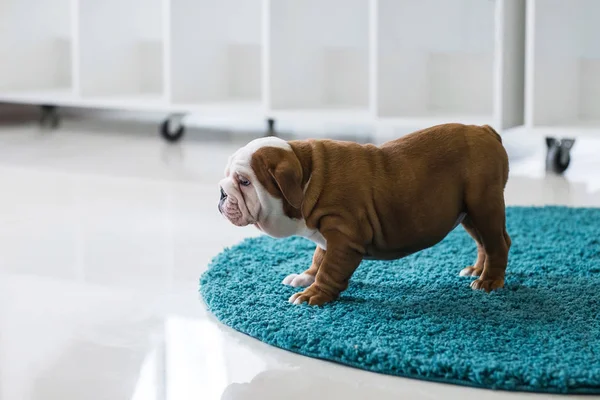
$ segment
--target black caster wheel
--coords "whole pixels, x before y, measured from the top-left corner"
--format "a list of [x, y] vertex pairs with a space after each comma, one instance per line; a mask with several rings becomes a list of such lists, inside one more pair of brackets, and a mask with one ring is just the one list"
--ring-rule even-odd
[[275, 120], [271, 118], [270, 118], [268, 119], [267, 120], [267, 130], [266, 135], [267, 137], [272, 136], [277, 136], [277, 134], [275, 128]]
[[547, 148], [546, 165], [546, 171], [558, 174], [562, 174], [566, 171], [570, 164], [571, 159], [570, 152], [576, 139], [556, 139], [548, 136], [546, 139]]
[[45, 128], [54, 129], [58, 128], [60, 124], [60, 117], [58, 113], [58, 107], [51, 105], [40, 105], [41, 113], [40, 120], [39, 122], [41, 127]]
[[163, 138], [167, 141], [173, 143], [178, 141], [184, 136], [185, 132], [185, 128], [183, 124], [179, 121], [174, 121], [173, 118], [167, 118], [160, 126], [160, 133]]

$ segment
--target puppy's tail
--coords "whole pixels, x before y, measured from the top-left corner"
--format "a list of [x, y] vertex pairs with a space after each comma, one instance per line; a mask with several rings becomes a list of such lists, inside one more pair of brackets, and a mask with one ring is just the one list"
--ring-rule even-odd
[[481, 127], [486, 130], [488, 132], [494, 135], [499, 142], [502, 143], [502, 139], [500, 135], [489, 125], [486, 124]]

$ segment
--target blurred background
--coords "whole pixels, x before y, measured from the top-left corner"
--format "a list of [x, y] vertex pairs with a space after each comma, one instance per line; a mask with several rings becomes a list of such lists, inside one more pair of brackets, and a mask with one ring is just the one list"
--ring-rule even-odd
[[274, 392], [300, 396], [304, 387], [293, 383], [310, 376], [317, 387], [338, 388], [347, 400], [379, 392], [383, 398], [469, 398], [479, 391], [378, 376], [312, 360], [270, 348], [229, 330], [209, 317], [197, 293], [199, 276], [220, 250], [258, 232], [253, 228], [235, 228], [217, 214], [218, 183], [229, 155], [253, 138], [269, 135], [291, 138], [319, 137], [379, 143], [444, 121], [491, 125], [501, 133], [510, 157], [511, 174], [505, 196], [509, 205], [539, 205], [600, 206], [600, 0], [4, 0], [0, 0], [0, 331], [0, 399], [159, 399], [266, 398]]

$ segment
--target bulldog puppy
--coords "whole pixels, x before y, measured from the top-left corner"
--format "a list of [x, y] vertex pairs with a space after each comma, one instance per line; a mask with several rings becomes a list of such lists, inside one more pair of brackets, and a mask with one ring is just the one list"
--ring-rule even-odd
[[254, 224], [259, 230], [273, 237], [302, 236], [314, 241], [316, 248], [312, 263], [306, 271], [286, 277], [282, 284], [307, 288], [288, 299], [294, 304], [320, 305], [333, 300], [347, 287], [350, 278], [363, 259], [397, 259], [439, 243], [460, 222], [477, 244], [477, 258], [474, 264], [461, 270], [459, 275], [480, 277], [471, 283], [471, 288], [489, 291], [503, 287], [511, 241], [505, 227], [504, 189], [508, 178], [508, 158], [500, 137], [491, 127], [456, 124], [444, 124], [415, 132], [379, 146], [329, 140], [286, 141], [272, 137], [256, 139], [230, 156], [220, 188], [219, 211], [233, 224], [239, 226]]

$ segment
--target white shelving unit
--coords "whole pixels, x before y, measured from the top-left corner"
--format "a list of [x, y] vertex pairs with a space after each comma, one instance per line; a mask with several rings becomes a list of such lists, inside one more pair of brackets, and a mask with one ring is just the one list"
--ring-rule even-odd
[[323, 118], [329, 115], [333, 118], [370, 118], [369, 83], [369, 0], [272, 0], [270, 10], [269, 29], [268, 86], [267, 107], [275, 114], [283, 117], [297, 114], [307, 118], [314, 117]]
[[85, 99], [108, 100], [125, 99], [133, 103], [155, 102], [160, 103], [166, 100], [164, 86], [165, 42], [162, 29], [161, 0], [78, 0], [75, 5], [78, 17], [74, 22], [77, 47], [72, 50], [76, 56], [74, 65], [75, 77], [74, 81], [75, 93]]
[[377, 112], [379, 117], [399, 119], [411, 118], [478, 119], [494, 121], [494, 62], [499, 60], [495, 55], [495, 16], [496, 3], [487, 1], [473, 0], [446, 1], [424, 0], [417, 2], [410, 0], [381, 0], [378, 7], [377, 96]]
[[593, 0], [529, 0], [527, 10], [527, 43], [526, 128], [548, 135], [575, 136], [597, 131], [600, 127], [600, 26], [597, 21], [600, 14], [600, 2]]
[[[0, 101], [7, 102], [89, 107], [104, 109], [161, 111], [170, 114], [192, 114], [213, 117], [335, 122], [366, 124], [377, 130], [380, 125], [417, 128], [444, 122], [488, 123], [500, 130], [523, 124], [525, 0], [101, 0], [4, 0], [0, 14], [0, 51], [8, 55], [0, 65]], [[589, 62], [579, 76], [592, 75], [596, 66]], [[544, 111], [536, 113], [536, 121], [544, 119]], [[558, 6], [561, 0], [542, 0]], [[593, 0], [572, 0], [591, 4]]]
[[170, 104], [185, 111], [189, 110], [201, 113], [222, 110], [226, 113], [236, 114], [257, 115], [264, 113], [262, 89], [262, 25], [263, 17], [262, 0], [173, 0], [165, 7], [169, 10], [167, 34], [169, 45], [169, 54], [166, 61], [168, 70], [166, 78], [168, 87], [167, 94]]
[[[10, 97], [12, 92], [17, 97], [30, 98], [24, 93], [31, 92], [33, 98], [46, 96], [51, 98], [73, 96], [73, 59], [72, 48], [73, 38], [71, 25], [73, 18], [70, 0], [56, 0], [41, 2], [34, 0], [5, 0], [0, 5], [0, 52], [3, 56], [0, 65], [0, 92], [3, 97]], [[27, 21], [25, 26], [22, 21]]]

